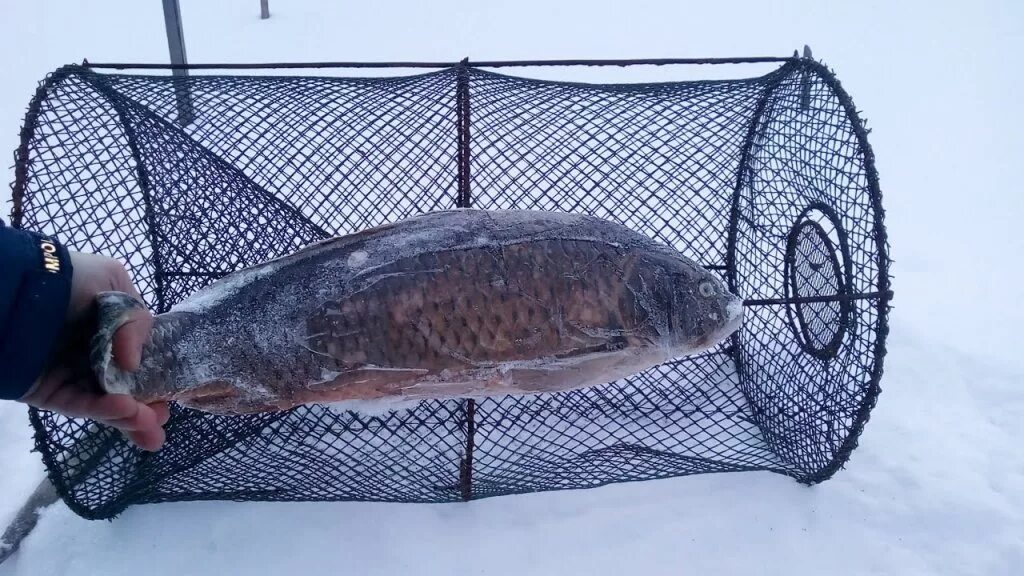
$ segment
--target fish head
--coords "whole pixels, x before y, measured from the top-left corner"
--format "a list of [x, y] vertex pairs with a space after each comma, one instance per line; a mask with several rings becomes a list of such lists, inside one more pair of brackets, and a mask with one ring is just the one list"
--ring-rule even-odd
[[632, 269], [631, 276], [626, 283], [633, 297], [626, 301], [629, 309], [624, 317], [633, 319], [633, 332], [649, 342], [668, 347], [674, 355], [687, 355], [710, 349], [740, 328], [743, 317], [742, 300], [728, 290], [724, 282], [714, 273], [689, 260], [673, 254], [649, 253], [644, 255]]
[[630, 266], [630, 272], [624, 280], [630, 297], [623, 299], [620, 312], [631, 333], [647, 345], [666, 346], [674, 357], [700, 353], [715, 346], [741, 327], [743, 319], [743, 300], [730, 291], [719, 276], [688, 259], [672, 253], [650, 251], [643, 254]]
[[743, 300], [730, 292], [725, 284], [716, 274], [692, 263], [683, 263], [669, 273], [669, 293], [665, 299], [670, 339], [673, 348], [684, 350], [689, 353], [707, 350], [725, 339], [741, 327], [743, 318]]

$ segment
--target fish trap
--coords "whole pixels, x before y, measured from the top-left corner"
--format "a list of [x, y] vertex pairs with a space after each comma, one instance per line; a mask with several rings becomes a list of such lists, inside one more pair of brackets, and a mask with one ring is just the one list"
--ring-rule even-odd
[[[70, 508], [85, 518], [110, 518], [132, 504], [193, 500], [350, 500], [440, 502], [712, 472], [769, 470], [812, 484], [830, 478], [849, 458], [879, 393], [890, 297], [889, 260], [876, 170], [862, 120], [832, 72], [815, 60], [795, 57], [709, 60], [266, 65], [194, 67], [169, 71], [143, 65], [69, 65], [49, 74], [30, 103], [17, 156], [12, 223], [59, 237], [73, 250], [103, 253], [123, 259], [151, 309], [161, 313], [208, 283], [232, 271], [284, 254], [330, 235], [350, 233], [427, 211], [456, 207], [582, 212], [619, 222], [675, 248], [723, 277], [747, 305], [744, 329], [710, 352], [669, 362], [626, 379], [589, 389], [533, 396], [423, 402], [409, 409], [375, 416], [318, 405], [249, 416], [216, 416], [173, 406], [166, 448], [156, 453], [141, 452], [108, 427], [31, 408], [36, 441], [54, 486]], [[767, 72], [738, 79], [601, 84], [533, 79], [503, 73], [513, 67], [612, 65], [745, 64], [767, 66]]]

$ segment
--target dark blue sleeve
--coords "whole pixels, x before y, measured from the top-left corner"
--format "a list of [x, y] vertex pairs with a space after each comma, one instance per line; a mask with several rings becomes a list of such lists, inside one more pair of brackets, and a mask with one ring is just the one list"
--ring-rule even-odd
[[37, 233], [7, 227], [0, 220], [0, 399], [17, 399], [22, 397], [41, 373], [52, 354], [64, 323], [70, 296], [72, 269], [68, 251], [54, 239]]

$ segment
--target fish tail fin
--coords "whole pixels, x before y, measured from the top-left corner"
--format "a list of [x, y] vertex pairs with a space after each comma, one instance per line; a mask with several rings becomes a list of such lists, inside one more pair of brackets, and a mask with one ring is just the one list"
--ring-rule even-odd
[[137, 308], [143, 308], [143, 304], [128, 294], [114, 291], [100, 292], [95, 298], [97, 309], [97, 330], [90, 341], [90, 365], [100, 385], [105, 392], [117, 394], [131, 394], [135, 379], [130, 374], [119, 369], [111, 363], [114, 333], [122, 326], [130, 320], [132, 311]]

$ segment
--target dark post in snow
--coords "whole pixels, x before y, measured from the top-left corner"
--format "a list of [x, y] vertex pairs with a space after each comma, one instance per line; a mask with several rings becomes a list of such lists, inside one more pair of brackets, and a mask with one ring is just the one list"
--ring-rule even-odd
[[[22, 542], [33, 530], [36, 526], [42, 509], [55, 503], [60, 497], [56, 489], [48, 477], [44, 477], [35, 490], [19, 510], [12, 521], [0, 537], [0, 565], [19, 549]], [[82, 442], [75, 445], [63, 458], [58, 458], [62, 462], [84, 462], [96, 456], [98, 450], [105, 449], [106, 443], [96, 443]], [[74, 485], [81, 480], [83, 468], [80, 472], [66, 479], [69, 486]], [[89, 425], [88, 434], [97, 432], [98, 426], [94, 423]]]
[[[183, 31], [178, 0], [163, 0], [163, 9], [171, 64], [183, 66], [187, 64]], [[193, 111], [191, 98], [187, 83], [188, 71], [184, 68], [175, 68], [171, 71], [176, 78], [174, 85], [179, 125], [185, 126], [190, 123], [193, 118]]]
[[261, 19], [267, 19], [270, 17], [269, 8], [269, 0], [261, 0], [260, 5], [261, 3]]

